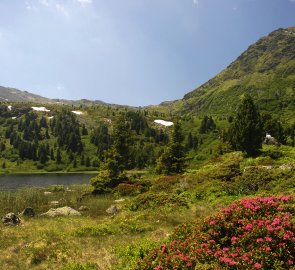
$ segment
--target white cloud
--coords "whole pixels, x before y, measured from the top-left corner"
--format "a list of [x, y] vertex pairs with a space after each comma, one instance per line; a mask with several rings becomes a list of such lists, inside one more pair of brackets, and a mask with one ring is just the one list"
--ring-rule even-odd
[[27, 10], [30, 11], [37, 11], [38, 10], [37, 7], [28, 1], [26, 1], [25, 4]]
[[60, 13], [66, 17], [69, 17], [69, 13], [67, 9], [63, 6], [57, 3], [56, 2], [55, 7], [56, 11]]
[[45, 6], [49, 7], [50, 5], [51, 4], [47, 1], [49, 0], [39, 0], [39, 3]]
[[92, 0], [76, 0], [77, 2], [83, 5], [88, 4], [92, 4]]
[[199, 3], [199, 0], [193, 0], [193, 4], [196, 5]]

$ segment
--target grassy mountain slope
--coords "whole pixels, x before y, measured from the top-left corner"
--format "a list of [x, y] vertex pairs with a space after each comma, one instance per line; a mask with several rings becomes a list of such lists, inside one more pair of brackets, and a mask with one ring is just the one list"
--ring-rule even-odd
[[246, 93], [250, 93], [258, 104], [260, 109], [269, 111], [275, 113], [279, 113], [286, 119], [290, 119], [295, 108], [295, 27], [291, 27], [286, 29], [279, 29], [262, 38], [252, 45], [224, 70], [200, 87], [185, 95], [183, 99], [174, 103], [162, 104], [172, 110], [180, 111], [184, 113], [191, 111], [196, 114], [209, 114], [216, 115], [223, 114], [228, 115], [234, 111], [242, 95]]

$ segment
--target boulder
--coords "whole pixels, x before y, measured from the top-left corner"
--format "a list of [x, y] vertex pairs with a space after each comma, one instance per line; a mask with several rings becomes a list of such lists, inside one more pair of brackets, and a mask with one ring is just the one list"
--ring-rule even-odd
[[74, 209], [70, 207], [64, 206], [66, 207], [55, 208], [57, 209], [52, 208], [48, 211], [45, 213], [41, 214], [41, 216], [55, 217], [60, 216], [81, 216], [81, 213]]
[[86, 211], [90, 209], [86, 206], [80, 206], [78, 210], [79, 211]]
[[32, 217], [36, 216], [35, 215], [34, 209], [30, 207], [26, 207], [20, 214], [20, 216]]
[[107, 213], [111, 215], [115, 215], [118, 211], [118, 209], [116, 205], [113, 205], [109, 207], [106, 211]]
[[20, 220], [18, 216], [16, 214], [12, 213], [7, 213], [9, 214], [5, 215], [6, 216], [2, 218], [2, 222], [6, 225], [16, 225], [20, 224]]
[[45, 191], [44, 194], [46, 196], [51, 195], [53, 193], [49, 191]]

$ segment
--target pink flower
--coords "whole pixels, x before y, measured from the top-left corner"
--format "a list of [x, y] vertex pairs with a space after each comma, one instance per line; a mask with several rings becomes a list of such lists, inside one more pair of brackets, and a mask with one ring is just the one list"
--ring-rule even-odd
[[261, 269], [262, 267], [262, 265], [258, 263], [255, 263], [254, 265], [255, 269]]
[[231, 241], [233, 244], [237, 242], [236, 241], [238, 238], [234, 236], [234, 237], [231, 238]]
[[192, 265], [191, 261], [190, 263], [189, 261], [186, 265], [187, 267], [191, 267]]
[[263, 238], [259, 238], [255, 241], [257, 242], [260, 243], [258, 242], [263, 242], [264, 241]]

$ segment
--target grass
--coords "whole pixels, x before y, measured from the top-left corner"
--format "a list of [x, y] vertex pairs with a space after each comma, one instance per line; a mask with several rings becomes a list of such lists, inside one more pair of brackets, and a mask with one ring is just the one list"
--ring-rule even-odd
[[[0, 223], [0, 269], [42, 269], [87, 270], [100, 269], [113, 270], [121, 269], [125, 270], [134, 268], [138, 260], [144, 257], [151, 248], [167, 241], [177, 226], [185, 223], [198, 222], [215, 213], [225, 206], [245, 196], [276, 194], [295, 194], [295, 178], [294, 169], [288, 170], [283, 170], [279, 168], [285, 162], [294, 164], [294, 148], [288, 147], [275, 148], [264, 147], [262, 155], [256, 158], [246, 158], [239, 152], [229, 153], [220, 157], [213, 158], [202, 166], [191, 167], [185, 174], [174, 176], [146, 176], [136, 179], [137, 184], [150, 178], [152, 187], [148, 191], [136, 196], [126, 197], [119, 204], [114, 201], [119, 198], [111, 195], [99, 196], [81, 196], [91, 191], [90, 185], [73, 186], [68, 190], [63, 186], [52, 186], [45, 189], [23, 189], [12, 192], [0, 192], [0, 216], [12, 211], [19, 212], [27, 206], [33, 207], [37, 214], [36, 218], [22, 218], [21, 225], [14, 227], [7, 227]], [[66, 205], [77, 209], [83, 204], [91, 210], [83, 212], [81, 217], [72, 217], [46, 218], [39, 215], [51, 208], [50, 201], [60, 201], [60, 206]], [[268, 172], [244, 174], [242, 169], [246, 166], [270, 165], [274, 168]], [[119, 209], [118, 215], [109, 216], [105, 211], [111, 204], [116, 204]], [[273, 153], [279, 150], [281, 154], [277, 158]], [[51, 191], [51, 195], [45, 196], [43, 191]], [[258, 185], [249, 187], [249, 183]], [[136, 172], [134, 177], [143, 172]]]

